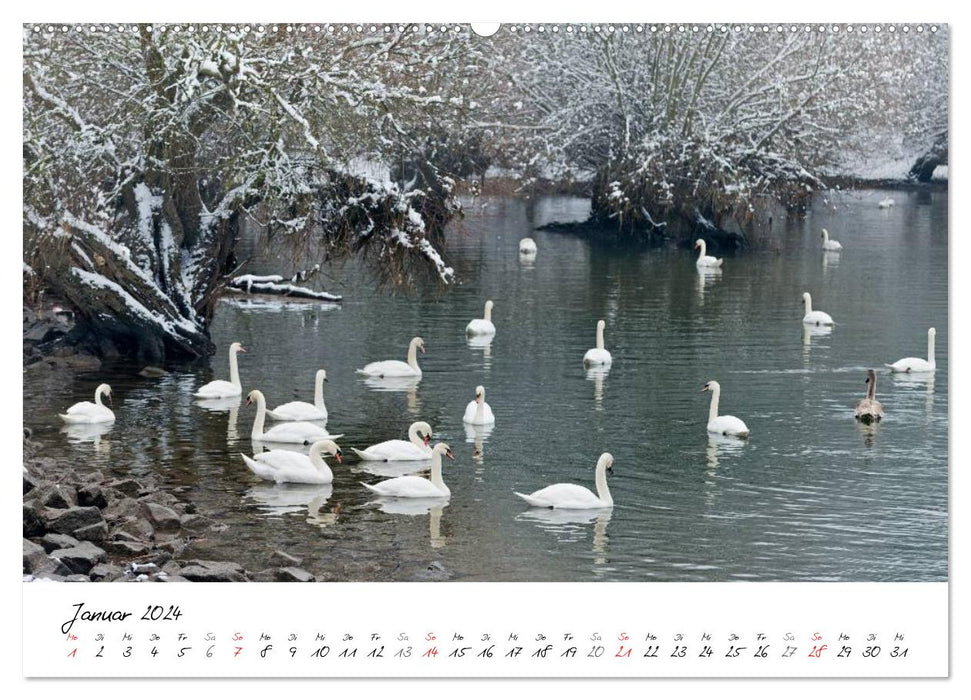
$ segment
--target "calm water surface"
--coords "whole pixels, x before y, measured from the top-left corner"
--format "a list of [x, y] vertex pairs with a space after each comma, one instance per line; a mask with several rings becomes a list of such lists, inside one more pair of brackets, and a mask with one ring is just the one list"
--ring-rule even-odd
[[[450, 234], [448, 255], [462, 283], [446, 293], [397, 294], [378, 291], [354, 263], [332, 272], [327, 288], [345, 295], [342, 305], [223, 302], [211, 330], [220, 352], [208, 363], [152, 380], [135, 376], [138, 367], [109, 367], [65, 385], [62, 377], [25, 374], [25, 417], [42, 442], [86, 467], [121, 475], [153, 473], [227, 527], [188, 549], [187, 556], [228, 558], [258, 571], [275, 548], [302, 557], [308, 569], [350, 579], [773, 581], [910, 581], [947, 579], [947, 417], [948, 413], [947, 194], [894, 193], [898, 205], [887, 212], [875, 206], [886, 193], [856, 192], [816, 206], [804, 221], [778, 221], [770, 249], [727, 259], [719, 277], [700, 277], [687, 250], [631, 251], [598, 246], [566, 234], [534, 232], [536, 224], [587, 217], [587, 201], [554, 196], [531, 203], [497, 198], [475, 203]], [[333, 488], [263, 484], [249, 473], [238, 454], [251, 451], [252, 407], [198, 407], [190, 395], [203, 382], [228, 376], [225, 348], [234, 340], [249, 348], [240, 361], [244, 389], [261, 388], [271, 406], [297, 398], [311, 401], [314, 371], [326, 367], [329, 427], [345, 450], [403, 436], [412, 420], [427, 420], [456, 453], [444, 472], [453, 495], [449, 504], [376, 503], [358, 482], [379, 480], [352, 457], [334, 468]], [[534, 512], [512, 494], [567, 480], [592, 487], [594, 464], [603, 450], [615, 456], [612, 513]], [[878, 395], [888, 411], [883, 424], [869, 432], [854, 423], [853, 406], [865, 394], [865, 369], [926, 352], [926, 329], [937, 326], [937, 374], [931, 381], [878, 374]], [[73, 401], [87, 399], [101, 380], [115, 388], [117, 423], [99, 437], [63, 434], [55, 413]], [[428, 343], [418, 387], [389, 391], [370, 387], [353, 371], [371, 360], [404, 359], [408, 341], [418, 334]], [[722, 385], [721, 412], [741, 416], [752, 432], [748, 443], [710, 439], [705, 432], [709, 398], [699, 390], [711, 378]], [[491, 434], [467, 434], [460, 417], [480, 383], [497, 417]], [[588, 374], [581, 365], [601, 317], [614, 361], [608, 374]], [[463, 330], [491, 297], [498, 334], [487, 347], [468, 345]], [[837, 321], [829, 335], [806, 334], [801, 323], [803, 291]], [[251, 239], [246, 248], [258, 255], [250, 271], [278, 272], [281, 268]], [[518, 259], [518, 239], [528, 234], [536, 239], [540, 252], [532, 264]], [[818, 230], [824, 226], [845, 246], [842, 254], [823, 254]]]

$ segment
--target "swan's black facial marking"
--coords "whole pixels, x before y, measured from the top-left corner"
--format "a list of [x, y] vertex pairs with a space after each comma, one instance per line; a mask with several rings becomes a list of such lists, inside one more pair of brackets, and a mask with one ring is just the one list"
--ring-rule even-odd
[[614, 471], [613, 473], [612, 465], [606, 467], [606, 473], [612, 475], [613, 475]]

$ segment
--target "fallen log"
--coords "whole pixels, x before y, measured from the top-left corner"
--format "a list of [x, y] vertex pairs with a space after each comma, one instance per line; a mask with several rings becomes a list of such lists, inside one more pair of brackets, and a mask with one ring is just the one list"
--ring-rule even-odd
[[252, 294], [264, 294], [336, 302], [342, 301], [342, 296], [321, 291], [317, 291], [293, 284], [292, 280], [298, 277], [294, 276], [288, 283], [282, 275], [257, 275], [247, 274], [233, 278], [228, 285], [232, 289]]

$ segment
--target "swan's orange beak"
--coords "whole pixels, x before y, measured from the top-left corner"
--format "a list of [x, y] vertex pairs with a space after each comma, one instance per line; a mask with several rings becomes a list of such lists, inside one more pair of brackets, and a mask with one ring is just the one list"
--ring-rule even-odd
[[249, 397], [247, 397], [246, 404], [246, 406], [250, 406], [252, 403], [252, 399]]
[[112, 395], [109, 393], [105, 393], [105, 397], [109, 406], [113, 405], [112, 402]]
[[446, 451], [446, 456], [450, 459], [454, 460], [454, 457], [452, 452], [450, 449]]
[[342, 463], [342, 453], [339, 449], [335, 454], [335, 458], [338, 463]]
[[429, 435], [425, 435], [423, 439], [425, 446], [426, 446], [430, 443], [431, 439], [431, 436]]
[[707, 392], [709, 389], [708, 385], [707, 384], [703, 386], [701, 390], [703, 392]]
[[425, 345], [420, 345], [419, 348], [422, 354], [423, 352], [423, 355], [426, 351]]
[[247, 351], [245, 347], [241, 346], [240, 345], [239, 352], [245, 353], [243, 354], [247, 353]]

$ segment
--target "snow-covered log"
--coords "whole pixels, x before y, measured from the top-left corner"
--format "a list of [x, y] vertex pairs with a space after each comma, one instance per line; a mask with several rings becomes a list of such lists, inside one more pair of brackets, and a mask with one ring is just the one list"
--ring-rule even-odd
[[231, 288], [248, 293], [267, 294], [289, 297], [338, 302], [342, 300], [341, 296], [321, 291], [317, 291], [286, 281], [281, 275], [263, 275], [263, 276], [247, 274], [235, 277], [230, 283]]

